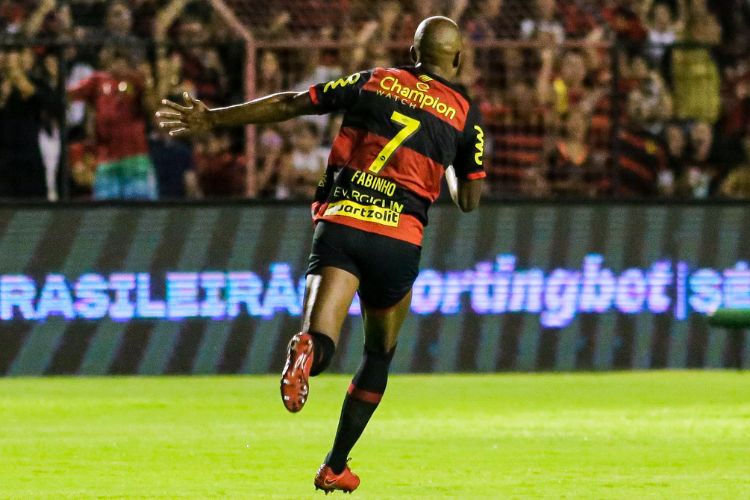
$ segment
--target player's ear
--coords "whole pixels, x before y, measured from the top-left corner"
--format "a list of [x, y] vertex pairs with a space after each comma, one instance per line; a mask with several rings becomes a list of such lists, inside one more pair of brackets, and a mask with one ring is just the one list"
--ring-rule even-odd
[[419, 56], [417, 50], [414, 46], [410, 46], [410, 56], [413, 63], [416, 64], [419, 62]]
[[458, 69], [460, 65], [461, 59], [461, 54], [459, 51], [454, 57], [453, 63], [453, 67], [454, 69]]

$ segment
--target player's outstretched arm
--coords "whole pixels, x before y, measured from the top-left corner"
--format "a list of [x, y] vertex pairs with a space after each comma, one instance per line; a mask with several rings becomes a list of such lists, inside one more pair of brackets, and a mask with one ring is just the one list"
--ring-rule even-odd
[[221, 108], [210, 109], [202, 102], [192, 97], [187, 92], [183, 94], [184, 106], [164, 99], [161, 103], [170, 110], [156, 112], [160, 127], [169, 130], [170, 136], [181, 136], [199, 134], [221, 126], [236, 126], [250, 124], [260, 124], [284, 121], [298, 116], [316, 113], [308, 92], [283, 92], [256, 99], [242, 104]]

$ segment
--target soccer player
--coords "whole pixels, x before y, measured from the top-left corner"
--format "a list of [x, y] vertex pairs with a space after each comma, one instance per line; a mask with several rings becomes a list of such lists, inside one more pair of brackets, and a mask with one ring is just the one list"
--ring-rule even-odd
[[301, 332], [292, 337], [281, 381], [282, 402], [291, 413], [301, 410], [308, 397], [308, 378], [324, 371], [333, 357], [342, 324], [357, 290], [361, 298], [365, 335], [364, 357], [345, 397], [333, 446], [316, 476], [313, 484], [327, 493], [334, 490], [355, 491], [361, 480], [347, 467], [348, 454], [360, 436], [383, 395], [400, 328], [410, 307], [412, 285], [418, 274], [423, 228], [427, 223], [427, 209], [438, 196], [444, 173], [453, 199], [463, 212], [477, 208], [482, 190], [484, 138], [478, 108], [450, 79], [455, 77], [460, 62], [461, 32], [453, 21], [444, 17], [429, 17], [418, 26], [410, 53], [415, 65], [401, 68], [377, 68], [311, 87], [309, 91], [279, 93], [231, 107], [211, 109], [186, 94], [184, 106], [164, 100], [170, 111], [160, 112], [161, 125], [175, 135], [205, 132], [213, 127], [276, 122], [307, 114], [343, 111], [343, 123], [329, 157], [327, 170], [318, 187], [312, 209], [316, 224], [307, 273]]

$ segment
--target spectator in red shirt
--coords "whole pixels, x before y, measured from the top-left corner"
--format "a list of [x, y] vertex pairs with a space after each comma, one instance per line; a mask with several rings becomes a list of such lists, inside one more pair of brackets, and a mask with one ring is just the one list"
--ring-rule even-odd
[[632, 91], [627, 98], [627, 120], [618, 137], [619, 144], [618, 155], [614, 160], [617, 173], [616, 186], [616, 194], [623, 196], [652, 196], [663, 193], [667, 194], [671, 191], [672, 185], [663, 183], [669, 179], [664, 173], [669, 171], [666, 150], [660, 138], [649, 131], [648, 125], [653, 122], [656, 112], [644, 95], [637, 91]]
[[641, 43], [647, 39], [648, 33], [639, 15], [628, 5], [621, 5], [614, 7], [604, 7], [602, 15], [607, 22], [619, 41], [627, 43]]
[[140, 73], [131, 71], [131, 59], [126, 51], [102, 49], [102, 59], [109, 62], [107, 71], [97, 72], [68, 90], [71, 100], [84, 101], [95, 109], [95, 129], [98, 166], [93, 190], [95, 199], [156, 199], [157, 192], [153, 166], [150, 159], [146, 132], [147, 118], [155, 107], [153, 91]]
[[574, 0], [558, 0], [557, 7], [567, 37], [580, 39], [589, 36], [597, 27], [595, 16], [578, 1]]
[[235, 197], [241, 197], [245, 194], [246, 174], [245, 159], [232, 153], [230, 136], [225, 132], [214, 132], [198, 140], [195, 145], [195, 163], [199, 196], [206, 198]]
[[581, 110], [573, 109], [565, 117], [560, 136], [550, 154], [547, 163], [549, 167], [548, 176], [552, 193], [560, 195], [571, 195], [592, 196], [608, 187], [604, 162], [593, 154], [589, 145], [590, 141], [589, 136], [591, 117]]
[[491, 135], [492, 141], [491, 155], [492, 163], [488, 169], [488, 177], [492, 180], [496, 195], [521, 194], [537, 196], [546, 194], [547, 188], [543, 169], [547, 130], [547, 123], [543, 108], [538, 105], [532, 88], [522, 81], [517, 81], [509, 90], [506, 101], [508, 106], [499, 117], [487, 119], [487, 129]]
[[213, 36], [212, 28], [204, 17], [197, 12], [185, 11], [190, 2], [185, 0], [173, 0], [162, 9], [154, 21], [154, 37], [157, 43], [157, 54], [160, 59], [167, 56], [167, 43], [177, 40], [176, 50], [181, 60], [181, 77], [191, 84], [196, 95], [210, 104], [228, 100], [228, 77], [217, 46], [210, 46]]

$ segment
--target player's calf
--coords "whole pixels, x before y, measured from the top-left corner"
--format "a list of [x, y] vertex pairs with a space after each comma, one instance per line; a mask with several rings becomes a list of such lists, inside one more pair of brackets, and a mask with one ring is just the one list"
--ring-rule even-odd
[[325, 461], [335, 474], [346, 470], [346, 463], [350, 452], [361, 435], [380, 402], [386, 389], [389, 367], [396, 349], [386, 352], [371, 350], [365, 347], [363, 359], [358, 371], [349, 387], [343, 403], [338, 427], [333, 446]]

